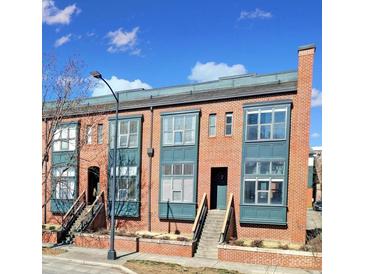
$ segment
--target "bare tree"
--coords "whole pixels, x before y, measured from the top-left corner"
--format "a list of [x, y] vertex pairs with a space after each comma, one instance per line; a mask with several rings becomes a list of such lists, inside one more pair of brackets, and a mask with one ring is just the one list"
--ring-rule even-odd
[[[54, 189], [50, 186], [47, 187], [47, 182], [52, 177], [49, 162], [52, 147], [56, 134], [59, 134], [59, 127], [71, 114], [83, 107], [83, 116], [89, 116], [90, 125], [95, 126], [98, 122], [98, 117], [90, 115], [94, 113], [97, 107], [82, 104], [83, 100], [88, 96], [95, 83], [90, 77], [84, 77], [83, 72], [84, 64], [78, 57], [72, 57], [66, 60], [62, 66], [59, 65], [54, 55], [45, 55], [43, 59], [42, 76], [42, 113], [43, 129], [42, 136], [43, 140], [42, 155], [42, 164], [44, 197], [42, 207], [44, 210], [44, 223], [47, 219], [46, 215], [47, 213], [46, 206], [52, 197], [52, 192]], [[62, 180], [72, 166], [75, 159], [77, 159], [79, 150], [86, 143], [86, 138], [79, 137], [75, 145], [76, 147], [68, 162], [63, 165], [63, 170], [57, 171], [61, 173], [55, 180]]]

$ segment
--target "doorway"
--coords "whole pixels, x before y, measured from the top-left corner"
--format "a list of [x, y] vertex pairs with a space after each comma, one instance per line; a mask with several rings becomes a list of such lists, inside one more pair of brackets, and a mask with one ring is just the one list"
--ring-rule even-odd
[[226, 209], [227, 187], [227, 172], [228, 168], [226, 167], [223, 167], [219, 168], [211, 168], [211, 199], [210, 208], [213, 209]]
[[100, 171], [99, 167], [94, 166], [88, 168], [88, 203], [89, 205], [93, 203], [94, 202], [96, 197], [99, 192], [99, 183]]

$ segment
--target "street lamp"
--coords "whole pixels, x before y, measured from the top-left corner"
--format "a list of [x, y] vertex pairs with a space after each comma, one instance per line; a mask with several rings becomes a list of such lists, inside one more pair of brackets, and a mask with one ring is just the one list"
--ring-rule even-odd
[[115, 260], [116, 258], [116, 252], [114, 248], [115, 223], [115, 198], [116, 176], [116, 169], [117, 147], [117, 142], [118, 122], [119, 100], [119, 94], [118, 92], [116, 97], [116, 95], [110, 86], [98, 71], [94, 71], [90, 73], [93, 77], [97, 79], [101, 79], [109, 88], [113, 95], [116, 101], [116, 115], [115, 130], [114, 141], [113, 164], [113, 183], [111, 189], [112, 200], [111, 213], [111, 222], [110, 243], [109, 250], [107, 255], [107, 259], [110, 260]]

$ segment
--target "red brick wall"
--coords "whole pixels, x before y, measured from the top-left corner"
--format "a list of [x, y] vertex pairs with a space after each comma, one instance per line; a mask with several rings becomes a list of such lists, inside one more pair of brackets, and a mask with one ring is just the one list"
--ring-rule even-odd
[[[298, 92], [282, 95], [260, 96], [241, 99], [232, 99], [213, 102], [170, 107], [170, 106], [154, 109], [153, 114], [154, 121], [152, 138], [153, 142], [152, 146], [155, 150], [155, 154], [152, 160], [152, 170], [151, 221], [152, 231], [171, 232], [178, 230], [182, 233], [191, 233], [193, 222], [159, 220], [158, 215], [159, 187], [159, 175], [161, 112], [201, 108], [198, 165], [198, 180], [197, 201], [200, 201], [205, 192], [208, 196], [208, 205], [210, 201], [210, 179], [212, 167], [228, 167], [228, 180], [227, 193], [234, 193], [235, 217], [238, 237], [280, 240], [300, 243], [304, 243], [305, 239], [306, 211], [306, 201], [307, 165], [309, 149], [309, 121], [312, 80], [312, 70], [314, 49], [299, 50], [298, 77]], [[289, 162], [288, 204], [287, 227], [279, 228], [275, 226], [245, 225], [239, 223], [239, 214], [243, 127], [243, 111], [242, 104], [247, 103], [262, 102], [286, 99], [292, 99], [293, 105], [291, 119]], [[107, 169], [108, 117], [115, 115], [111, 114], [69, 119], [71, 121], [81, 119], [81, 130], [80, 137], [85, 139], [85, 126], [94, 123], [92, 144], [82, 146], [80, 153], [79, 193], [87, 189], [87, 169], [92, 166], [98, 166], [100, 170], [100, 189], [107, 193]], [[151, 126], [150, 122], [151, 114], [150, 110], [133, 111], [121, 112], [121, 115], [143, 114], [143, 126], [141, 169], [141, 209], [139, 218], [117, 218], [117, 227], [131, 231], [147, 230], [148, 214], [148, 171], [149, 159], [147, 155], [149, 144]], [[217, 132], [216, 137], [208, 138], [208, 118], [210, 113], [217, 113]], [[233, 136], [224, 136], [224, 117], [226, 112], [233, 112]], [[104, 123], [103, 144], [98, 145], [96, 141], [96, 127], [98, 123]], [[48, 210], [48, 222], [59, 222], [60, 218], [52, 215]]]
[[[108, 249], [109, 247], [109, 243], [110, 239], [109, 236], [100, 235], [84, 234], [76, 234], [74, 240], [74, 246], [93, 248]], [[114, 245], [116, 250], [121, 250], [125, 251], [136, 252], [138, 251], [138, 247], [137, 238], [129, 237], [120, 237], [116, 236], [115, 239]]]
[[237, 262], [251, 264], [255, 264], [275, 266], [287, 267], [298, 268], [311, 269], [322, 270], [322, 256], [314, 256], [314, 254], [302, 255], [294, 255], [284, 254], [255, 251], [250, 251], [233, 249], [229, 249], [219, 248], [218, 252], [218, 256], [219, 260]]
[[190, 244], [186, 245], [176, 244], [170, 244], [166, 241], [163, 241], [157, 242], [157, 240], [139, 239], [139, 252], [146, 253], [152, 253], [172, 256], [193, 257], [193, 246]]
[[60, 232], [52, 231], [42, 231], [42, 243], [51, 243], [55, 244], [60, 242]]

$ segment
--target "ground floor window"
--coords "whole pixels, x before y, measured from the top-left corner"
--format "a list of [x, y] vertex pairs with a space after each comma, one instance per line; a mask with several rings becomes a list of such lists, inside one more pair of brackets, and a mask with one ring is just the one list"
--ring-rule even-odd
[[74, 167], [64, 166], [53, 167], [53, 176], [55, 183], [54, 194], [54, 198], [57, 199], [73, 199], [74, 197], [75, 185], [75, 169]]
[[[137, 166], [119, 166], [121, 167], [116, 167], [117, 180], [116, 187], [116, 200], [119, 201], [136, 201], [137, 199]], [[111, 175], [110, 182], [113, 183], [113, 167], [111, 167]]]
[[194, 163], [174, 163], [172, 164], [163, 164], [162, 167], [161, 200], [164, 202], [170, 202], [191, 203], [193, 202], [194, 190]]
[[255, 179], [248, 179], [244, 180], [244, 204], [260, 204], [283, 205], [283, 179], [270, 179], [272, 178], [262, 179], [257, 178]]

